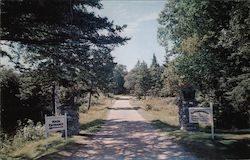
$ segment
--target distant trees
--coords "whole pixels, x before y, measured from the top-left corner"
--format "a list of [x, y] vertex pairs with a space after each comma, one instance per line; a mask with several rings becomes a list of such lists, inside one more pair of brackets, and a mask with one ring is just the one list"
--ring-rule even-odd
[[162, 84], [163, 86], [161, 77], [163, 70], [163, 69], [159, 64], [157, 61], [155, 54], [153, 56], [152, 62], [149, 68], [150, 76], [151, 80], [150, 81], [150, 85], [149, 94], [153, 96], [160, 96], [161, 94]]
[[149, 70], [146, 63], [144, 61], [140, 63], [139, 64], [139, 65], [137, 69], [137, 74], [135, 80], [136, 78], [134, 89], [134, 94], [139, 97], [144, 96], [144, 98], [147, 94], [150, 88], [151, 87], [150, 82], [151, 79]]
[[113, 80], [111, 86], [112, 84], [113, 88], [112, 86], [114, 94], [122, 94], [126, 92], [125, 90], [126, 90], [124, 86], [125, 81], [124, 78], [127, 73], [127, 71], [126, 66], [119, 64], [117, 64], [114, 69], [113, 72]]
[[162, 83], [161, 76], [162, 72], [162, 68], [158, 63], [156, 58], [154, 54], [153, 56], [152, 63], [150, 67], [147, 66], [146, 62], [143, 61], [143, 62], [138, 61], [134, 68], [125, 76], [125, 82], [124, 86], [133, 94], [140, 98], [143, 96], [145, 96], [144, 97], [148, 95], [153, 96], [160, 96], [161, 94]]

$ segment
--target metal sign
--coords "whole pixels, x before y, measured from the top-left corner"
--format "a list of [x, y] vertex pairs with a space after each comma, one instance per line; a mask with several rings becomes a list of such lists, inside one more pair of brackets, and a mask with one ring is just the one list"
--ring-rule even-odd
[[63, 131], [64, 129], [65, 133], [65, 140], [67, 140], [67, 115], [65, 112], [65, 115], [53, 116], [49, 116], [45, 115], [45, 135], [47, 139], [49, 132], [58, 131]]
[[189, 123], [198, 123], [207, 124], [211, 124], [212, 119], [211, 116], [212, 112], [211, 114], [212, 111], [211, 108], [204, 108], [200, 107], [197, 107], [193, 108], [189, 108]]

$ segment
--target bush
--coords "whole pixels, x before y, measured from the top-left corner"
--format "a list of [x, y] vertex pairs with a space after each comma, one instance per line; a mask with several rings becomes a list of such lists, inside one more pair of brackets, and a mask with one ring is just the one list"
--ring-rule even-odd
[[6, 134], [0, 135], [1, 142], [0, 143], [0, 154], [4, 154], [8, 153], [13, 150], [15, 150], [20, 147], [24, 144], [30, 141], [38, 140], [44, 138], [45, 128], [39, 121], [36, 125], [35, 125], [33, 121], [28, 119], [26, 124], [22, 123], [19, 120], [18, 127], [18, 128], [15, 135], [11, 137], [12, 136], [7, 136]]

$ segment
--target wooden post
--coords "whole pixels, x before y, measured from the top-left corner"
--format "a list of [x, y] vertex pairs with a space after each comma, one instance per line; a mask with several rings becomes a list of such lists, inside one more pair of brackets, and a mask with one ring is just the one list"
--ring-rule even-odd
[[65, 129], [65, 143], [67, 143], [67, 135], [68, 137], [67, 128], [67, 113], [65, 113], [65, 126], [66, 124]]
[[52, 93], [51, 97], [52, 95], [51, 99], [52, 97], [52, 101], [53, 115], [57, 114], [56, 113], [55, 102], [55, 82], [53, 82], [52, 85]]
[[48, 131], [46, 121], [47, 123], [47, 115], [45, 113], [45, 137], [46, 149], [47, 151], [48, 145]]
[[210, 102], [211, 114], [211, 130], [212, 140], [214, 140], [214, 126], [213, 113], [213, 106], [212, 102]]
[[2, 84], [0, 81], [0, 137], [2, 133], [2, 99], [1, 94]]
[[88, 93], [90, 94], [89, 96], [88, 107], [88, 111], [90, 109], [91, 103], [92, 90]]

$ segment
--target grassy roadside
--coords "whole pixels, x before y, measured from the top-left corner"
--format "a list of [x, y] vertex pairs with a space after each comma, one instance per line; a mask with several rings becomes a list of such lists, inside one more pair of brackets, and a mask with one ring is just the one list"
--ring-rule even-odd
[[250, 159], [250, 134], [249, 130], [241, 131], [228, 131], [216, 130], [216, 135], [215, 140], [211, 140], [210, 129], [206, 130], [204, 129], [200, 132], [187, 132], [179, 130], [178, 125], [177, 108], [175, 99], [169, 98], [166, 99], [154, 98], [146, 100], [130, 100], [132, 106], [141, 108], [138, 111], [144, 118], [151, 122], [154, 127], [160, 130], [165, 133], [169, 136], [174, 137], [173, 139], [178, 143], [184, 146], [188, 150], [194, 153], [199, 157], [205, 159]]
[[[47, 155], [52, 155], [57, 152], [65, 150], [70, 150], [79, 147], [79, 144], [83, 144], [85, 143], [85, 139], [91, 134], [93, 134], [99, 130], [100, 130], [102, 124], [104, 123], [109, 111], [107, 107], [110, 107], [114, 101], [114, 99], [111, 103], [111, 100], [105, 97], [101, 97], [90, 109], [89, 111], [85, 111], [84, 113], [80, 113], [79, 117], [80, 127], [80, 135], [69, 137], [67, 142], [62, 138], [60, 133], [52, 133], [47, 140], [43, 139], [36, 141], [30, 141], [24, 144], [20, 147], [4, 155], [0, 155], [0, 159], [38, 159]], [[46, 144], [48, 142], [48, 147], [46, 150]], [[62, 157], [57, 157], [58, 159], [63, 158], [63, 154]]]

